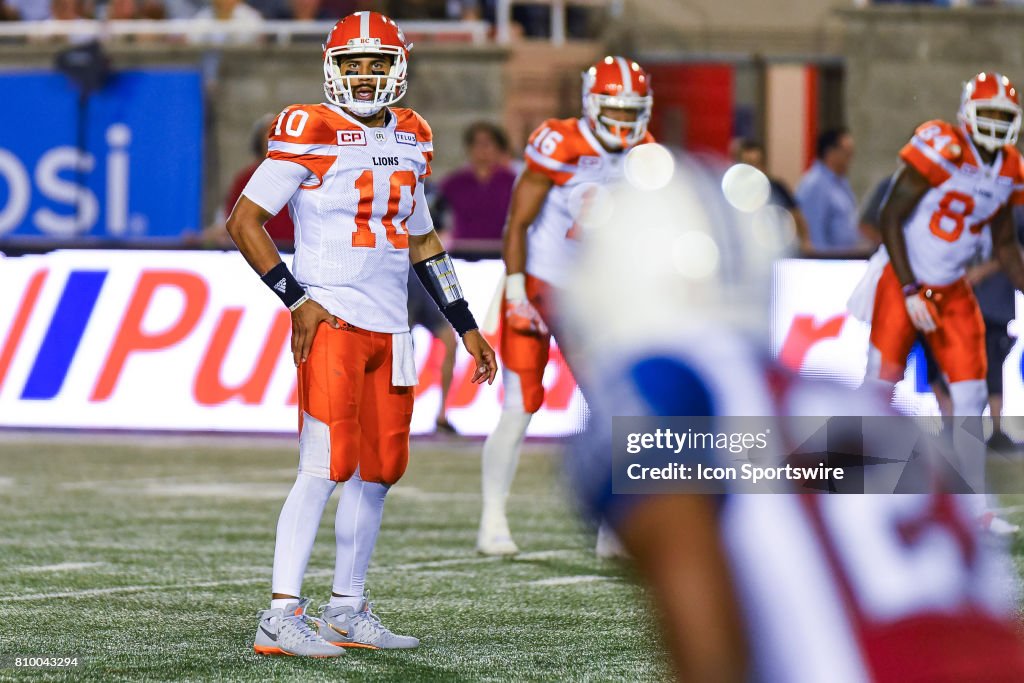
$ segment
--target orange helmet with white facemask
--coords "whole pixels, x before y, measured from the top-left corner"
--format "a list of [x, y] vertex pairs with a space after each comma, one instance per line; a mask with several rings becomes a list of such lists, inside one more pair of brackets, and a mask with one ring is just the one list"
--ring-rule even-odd
[[[990, 72], [981, 72], [964, 85], [958, 118], [976, 144], [993, 152], [1004, 146], [1015, 144], [1021, 127], [1022, 111], [1017, 90], [1007, 77], [1001, 74]], [[1005, 112], [1005, 120], [987, 115], [992, 112]]]
[[[373, 116], [384, 107], [398, 102], [407, 92], [407, 70], [409, 54], [412, 47], [395, 21], [377, 12], [361, 11], [352, 14], [338, 21], [328, 35], [323, 47], [324, 89], [327, 99], [336, 105], [345, 107], [360, 116]], [[387, 56], [392, 64], [387, 73], [382, 75], [364, 76], [343, 73], [341, 65], [346, 59], [356, 56], [378, 56]], [[353, 83], [374, 78], [376, 82], [374, 96], [369, 100], [360, 100], [355, 97]]]
[[[650, 117], [653, 100], [649, 75], [634, 61], [617, 56], [607, 56], [583, 72], [582, 104], [584, 117], [600, 140], [614, 149], [627, 149], [639, 143], [645, 136]], [[602, 108], [636, 110], [635, 121], [620, 121], [602, 114]]]

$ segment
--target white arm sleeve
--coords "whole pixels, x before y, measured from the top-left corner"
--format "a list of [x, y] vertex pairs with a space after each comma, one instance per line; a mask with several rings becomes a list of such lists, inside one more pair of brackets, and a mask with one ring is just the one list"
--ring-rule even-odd
[[423, 235], [427, 234], [433, 230], [433, 224], [424, 190], [424, 184], [418, 181], [414, 194], [414, 199], [415, 203], [413, 211], [406, 223], [407, 231], [413, 235]]
[[265, 159], [256, 170], [243, 190], [242, 194], [268, 212], [275, 215], [285, 206], [303, 182], [311, 176], [311, 172], [299, 163], [276, 159]]

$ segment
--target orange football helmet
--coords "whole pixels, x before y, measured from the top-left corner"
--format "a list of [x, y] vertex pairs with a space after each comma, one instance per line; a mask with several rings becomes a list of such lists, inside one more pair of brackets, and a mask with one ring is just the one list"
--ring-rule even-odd
[[[617, 56], [607, 56], [584, 72], [582, 94], [584, 116], [594, 132], [602, 142], [616, 149], [628, 149], [642, 140], [647, 132], [653, 100], [649, 75], [634, 61]], [[601, 114], [603, 108], [636, 110], [635, 121], [620, 121]]]
[[[958, 118], [976, 144], [993, 152], [1006, 145], [1015, 145], [1022, 121], [1022, 112], [1017, 90], [1007, 77], [1001, 74], [992, 72], [983, 72], [978, 74], [964, 85]], [[1007, 120], [992, 117], [983, 114], [992, 111], [1006, 112]]]
[[[360, 116], [372, 116], [384, 107], [395, 103], [403, 97], [407, 90], [407, 70], [409, 53], [413, 46], [407, 42], [403, 32], [395, 21], [378, 12], [360, 11], [347, 16], [338, 21], [330, 31], [323, 46], [324, 89], [327, 99], [336, 105], [345, 107]], [[339, 64], [353, 55], [385, 55], [391, 58], [392, 65], [387, 75], [369, 76], [376, 79], [376, 89], [374, 98], [368, 102], [354, 98], [352, 83], [368, 77], [344, 74]]]

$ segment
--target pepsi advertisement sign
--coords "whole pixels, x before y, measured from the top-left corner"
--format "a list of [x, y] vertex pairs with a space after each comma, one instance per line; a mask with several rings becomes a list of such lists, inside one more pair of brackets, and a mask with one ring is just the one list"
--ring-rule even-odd
[[[0, 239], [52, 241], [143, 241], [157, 239], [177, 240], [184, 232], [200, 230], [203, 157], [203, 91], [199, 70], [168, 69], [117, 72], [80, 107], [79, 91], [65, 75], [52, 72], [11, 72], [0, 74], [0, 100], [8, 103], [0, 112], [0, 218]], [[79, 125], [84, 125], [84, 149], [79, 149]]]

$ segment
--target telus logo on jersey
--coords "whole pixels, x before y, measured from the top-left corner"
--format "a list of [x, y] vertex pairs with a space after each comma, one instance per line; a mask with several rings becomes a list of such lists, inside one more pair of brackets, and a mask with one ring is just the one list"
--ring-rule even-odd
[[353, 145], [364, 146], [366, 145], [366, 138], [363, 131], [358, 131], [346, 130], [344, 131], [337, 131], [337, 144], [340, 146], [349, 146]]
[[387, 156], [385, 157], [372, 157], [372, 163], [377, 166], [399, 165], [399, 156]]
[[415, 146], [417, 143], [417, 139], [414, 133], [403, 131], [395, 131], [395, 139], [397, 143]]

